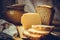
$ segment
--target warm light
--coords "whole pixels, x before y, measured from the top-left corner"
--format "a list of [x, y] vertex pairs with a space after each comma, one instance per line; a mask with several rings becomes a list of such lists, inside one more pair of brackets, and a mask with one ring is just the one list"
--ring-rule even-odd
[[13, 15], [14, 13], [14, 11], [12, 10], [10, 10], [10, 14]]

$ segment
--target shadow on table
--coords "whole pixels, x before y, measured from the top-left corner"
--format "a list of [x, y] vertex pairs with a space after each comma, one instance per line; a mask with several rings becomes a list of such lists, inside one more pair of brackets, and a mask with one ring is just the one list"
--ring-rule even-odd
[[53, 34], [48, 34], [50, 35], [47, 35], [43, 37], [40, 38], [40, 40], [60, 40], [60, 37], [52, 35]]

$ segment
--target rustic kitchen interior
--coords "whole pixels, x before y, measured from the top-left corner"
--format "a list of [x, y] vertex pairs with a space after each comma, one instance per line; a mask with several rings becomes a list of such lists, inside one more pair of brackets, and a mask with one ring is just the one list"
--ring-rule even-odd
[[60, 0], [0, 0], [0, 40], [60, 40]]

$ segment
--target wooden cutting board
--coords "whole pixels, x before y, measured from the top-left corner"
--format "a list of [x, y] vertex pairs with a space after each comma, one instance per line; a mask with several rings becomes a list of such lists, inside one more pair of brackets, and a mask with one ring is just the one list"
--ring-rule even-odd
[[21, 26], [17, 26], [18, 33], [20, 38], [25, 38], [27, 37], [23, 36], [23, 32], [22, 34], [23, 30], [23, 27]]
[[14, 38], [14, 40], [23, 40], [21, 38], [17, 37], [18, 38]]
[[[18, 34], [19, 34], [19, 37], [13, 37], [14, 38], [14, 40], [22, 40], [22, 38], [21, 37], [22, 37], [22, 30], [21, 30], [22, 26], [17, 26]], [[20, 36], [21, 36], [21, 37]]]

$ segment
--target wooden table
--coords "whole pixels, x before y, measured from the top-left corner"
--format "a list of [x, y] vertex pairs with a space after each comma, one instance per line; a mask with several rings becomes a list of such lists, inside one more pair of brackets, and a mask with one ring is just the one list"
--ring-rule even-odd
[[14, 38], [14, 40], [23, 40], [21, 38], [17, 37], [18, 38]]
[[18, 33], [20, 38], [26, 38], [24, 37], [22, 32], [24, 31], [22, 26], [17, 26]]

